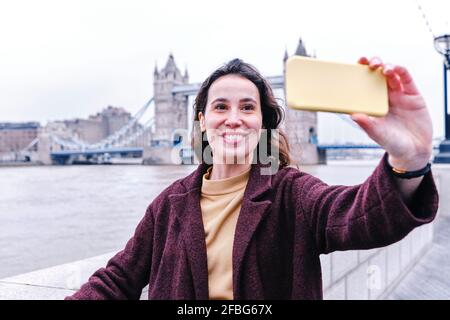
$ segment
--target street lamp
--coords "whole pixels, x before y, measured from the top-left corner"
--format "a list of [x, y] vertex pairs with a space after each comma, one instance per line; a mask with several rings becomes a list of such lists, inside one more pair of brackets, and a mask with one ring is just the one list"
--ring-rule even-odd
[[448, 113], [447, 85], [447, 72], [450, 68], [450, 34], [446, 34], [434, 38], [434, 43], [435, 47], [438, 52], [444, 56], [443, 71], [444, 69], [444, 108], [445, 130], [445, 140], [440, 144], [439, 149], [439, 153], [435, 156], [434, 161], [436, 163], [450, 163], [450, 116]]

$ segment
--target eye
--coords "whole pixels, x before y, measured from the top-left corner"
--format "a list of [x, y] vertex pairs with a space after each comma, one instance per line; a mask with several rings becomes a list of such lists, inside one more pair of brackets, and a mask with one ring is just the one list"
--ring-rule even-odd
[[248, 105], [244, 105], [243, 108], [245, 111], [251, 111], [255, 109], [255, 106], [251, 104], [246, 104]]
[[214, 109], [219, 110], [224, 110], [226, 109], [226, 105], [224, 104], [219, 104], [215, 105]]

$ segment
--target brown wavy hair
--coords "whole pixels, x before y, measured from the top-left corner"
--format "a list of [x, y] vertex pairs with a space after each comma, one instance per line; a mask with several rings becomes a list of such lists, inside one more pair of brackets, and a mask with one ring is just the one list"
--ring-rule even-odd
[[[250, 64], [244, 62], [240, 59], [233, 59], [213, 72], [202, 84], [195, 100], [194, 107], [194, 112], [193, 135], [191, 144], [197, 158], [204, 164], [203, 153], [209, 145], [207, 140], [204, 136], [205, 132], [201, 132], [198, 116], [199, 112], [205, 113], [207, 103], [208, 91], [214, 81], [221, 77], [231, 74], [235, 74], [243, 77], [254, 83], [258, 90], [260, 95], [263, 128], [268, 130], [266, 147], [270, 157], [272, 148], [276, 148], [279, 156], [274, 160], [278, 162], [279, 167], [284, 167], [291, 164], [290, 149], [286, 134], [278, 127], [285, 117], [283, 108], [278, 103], [268, 82], [259, 72], [255, 67]], [[259, 158], [260, 154], [259, 149], [260, 147], [259, 142], [256, 149], [257, 161], [262, 161]], [[270, 129], [278, 129], [278, 138], [274, 135]], [[199, 143], [202, 144], [200, 149]]]

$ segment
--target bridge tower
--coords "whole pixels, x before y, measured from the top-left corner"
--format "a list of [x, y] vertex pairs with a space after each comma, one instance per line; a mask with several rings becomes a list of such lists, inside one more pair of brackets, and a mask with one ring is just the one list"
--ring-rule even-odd
[[39, 133], [38, 138], [39, 136], [37, 155], [37, 163], [41, 164], [42, 165], [51, 165], [52, 163], [50, 154], [52, 150], [50, 136], [46, 128], [40, 128]]
[[183, 76], [175, 63], [173, 54], [170, 54], [165, 66], [162, 70], [158, 71], [157, 65], [155, 66], [154, 77], [154, 92], [155, 114], [155, 132], [153, 138], [154, 144], [171, 142], [174, 129], [188, 129], [187, 117], [188, 113], [188, 101], [187, 96], [181, 95], [174, 95], [171, 93], [173, 86], [178, 85], [187, 84], [189, 81], [189, 77], [186, 69]]
[[[286, 106], [285, 111], [286, 119], [285, 117], [284, 129], [288, 137], [288, 140], [290, 144], [293, 161], [299, 164], [315, 164], [319, 163], [317, 144], [318, 127], [317, 122], [317, 112], [300, 111], [291, 109]], [[310, 56], [307, 52], [301, 37], [294, 55], [299, 56]], [[286, 49], [283, 61], [283, 67], [285, 63], [289, 56]], [[282, 72], [285, 73], [285, 67]]]
[[188, 130], [188, 96], [179, 94], [176, 95], [172, 94], [173, 87], [177, 85], [189, 84], [189, 76], [186, 68], [183, 76], [175, 62], [172, 52], [168, 58], [165, 67], [159, 70], [155, 64], [154, 77], [155, 128], [150, 145], [144, 148], [144, 164], [174, 164], [171, 158], [174, 142], [174, 131], [181, 129]]

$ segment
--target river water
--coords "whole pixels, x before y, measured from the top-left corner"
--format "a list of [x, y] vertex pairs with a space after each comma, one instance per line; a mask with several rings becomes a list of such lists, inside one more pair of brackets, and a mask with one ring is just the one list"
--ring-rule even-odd
[[[108, 252], [121, 250], [132, 235], [136, 226], [144, 214], [147, 207], [158, 194], [177, 179], [185, 176], [195, 170], [196, 166], [152, 166], [130, 165], [112, 165], [108, 166], [41, 166], [19, 167], [0, 167], [0, 279], [10, 276], [102, 254]], [[351, 163], [347, 162], [318, 166], [307, 166], [300, 168], [331, 184], [351, 185], [363, 182], [375, 168], [377, 162]]]

